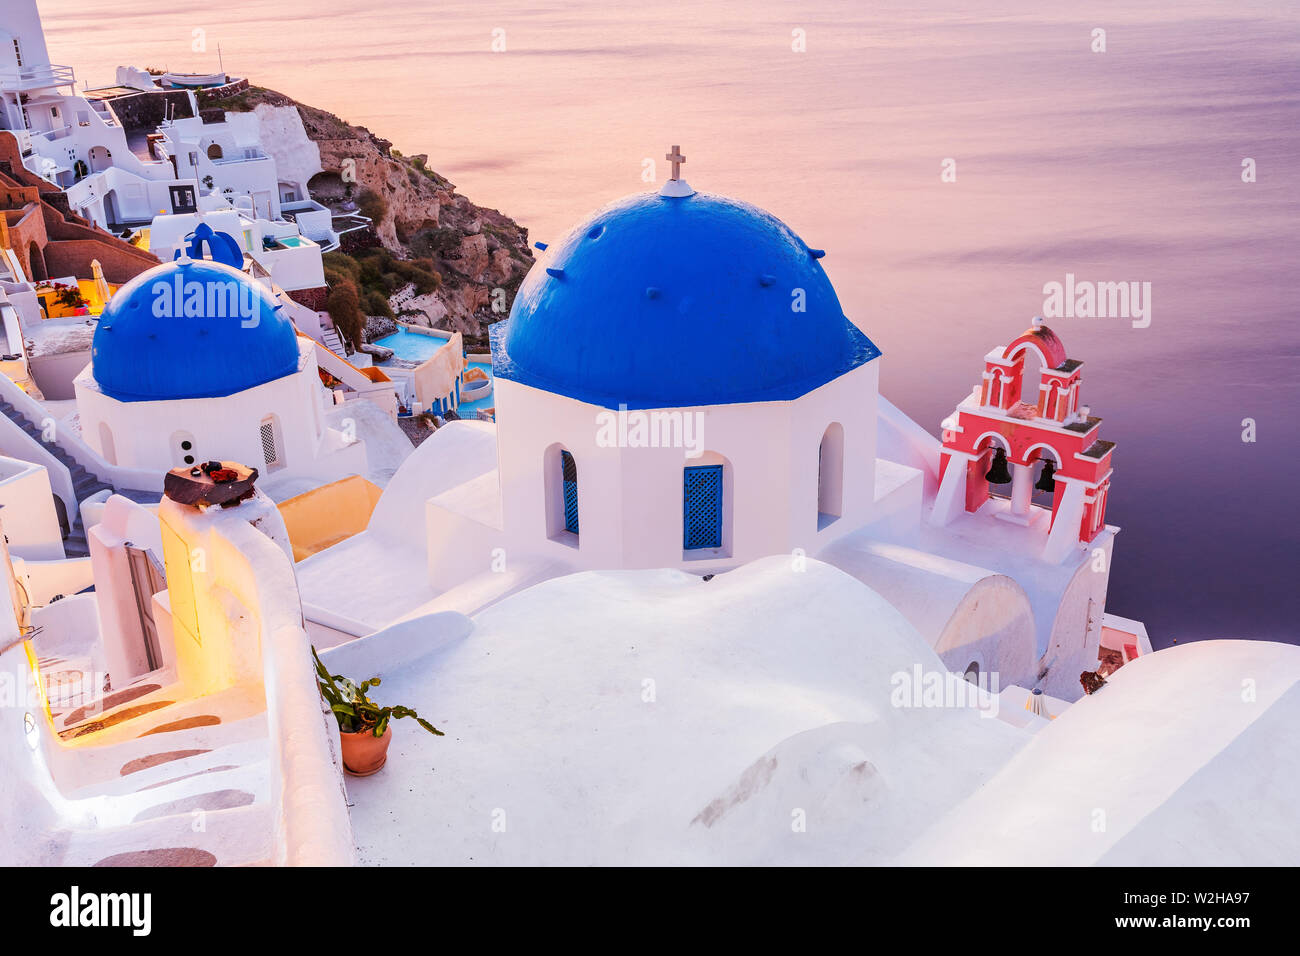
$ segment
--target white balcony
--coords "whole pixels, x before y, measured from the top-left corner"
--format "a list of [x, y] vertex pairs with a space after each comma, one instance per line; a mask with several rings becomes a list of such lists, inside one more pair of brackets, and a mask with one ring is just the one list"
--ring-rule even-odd
[[210, 159], [213, 164], [220, 165], [261, 161], [269, 158], [268, 154], [256, 147], [244, 147], [233, 151], [229, 154], [220, 158]]
[[50, 130], [33, 130], [29, 131], [32, 137], [37, 137], [49, 141], [53, 141], [65, 138], [71, 135], [74, 128], [70, 125], [63, 126]]
[[75, 71], [71, 66], [47, 64], [21, 68], [17, 70], [0, 73], [0, 88], [12, 92], [24, 92], [33, 90], [71, 86], [75, 83]]

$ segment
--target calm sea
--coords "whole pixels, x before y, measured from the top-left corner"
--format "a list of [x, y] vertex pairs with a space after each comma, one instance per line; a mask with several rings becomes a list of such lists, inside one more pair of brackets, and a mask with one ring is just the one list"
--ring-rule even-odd
[[[1121, 318], [1064, 318], [1051, 323], [1085, 367], [1084, 398], [1118, 446], [1108, 519], [1120, 526], [1108, 608], [1146, 621], [1156, 646], [1209, 636], [1299, 640], [1297, 441], [1300, 437], [1296, 276], [1300, 250], [1300, 7], [1293, 3], [1077, 2], [1058, 12], [1035, 3], [817, 2], [630, 3], [607, 0], [354, 3], [337, 0], [225, 0], [208, 11], [187, 3], [169, 12], [152, 0], [41, 0], [52, 56], [93, 85], [106, 85], [120, 63], [206, 72], [223, 67], [369, 127], [407, 153], [422, 153], [474, 201], [502, 209], [545, 241], [609, 199], [642, 188], [642, 163], [681, 143], [691, 184], [770, 208], [819, 248], [847, 312], [883, 349], [882, 391], [930, 430], [977, 381], [984, 353], [1020, 332], [1044, 306], [1043, 284], [1066, 279], [1151, 282], [1150, 327]], [[1254, 159], [1257, 182], [1242, 182], [1245, 159]], [[940, 179], [945, 159], [955, 160], [956, 181]], [[1257, 441], [1241, 441], [1245, 419], [1253, 419]], [[1105, 52], [1093, 52], [1097, 29], [1104, 30]]]

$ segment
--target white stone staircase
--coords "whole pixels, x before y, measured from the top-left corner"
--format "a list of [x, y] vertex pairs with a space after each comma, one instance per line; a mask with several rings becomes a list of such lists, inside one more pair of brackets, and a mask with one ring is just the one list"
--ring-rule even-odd
[[107, 126], [114, 127], [119, 126], [118, 120], [106, 101], [94, 99], [90, 101], [93, 108]]
[[[62, 865], [167, 866], [258, 865], [271, 861], [274, 824], [269, 783], [269, 741], [259, 695], [237, 688], [200, 698], [184, 698], [182, 688], [157, 671], [121, 689], [80, 695], [81, 705], [69, 711], [70, 700], [50, 708], [55, 730], [66, 746], [77, 747], [83, 778], [79, 783], [65, 781], [65, 798], [96, 807], [94, 823], [65, 830], [61, 861]], [[77, 661], [46, 661], [46, 674], [76, 671]]]
[[335, 328], [332, 327], [322, 328], [321, 342], [330, 351], [340, 358], [346, 360], [347, 356], [346, 350], [341, 338]]

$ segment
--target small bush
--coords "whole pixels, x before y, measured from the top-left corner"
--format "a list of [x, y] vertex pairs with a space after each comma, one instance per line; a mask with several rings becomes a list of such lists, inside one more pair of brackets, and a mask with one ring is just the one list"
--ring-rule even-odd
[[351, 279], [344, 279], [331, 286], [326, 302], [326, 309], [335, 326], [355, 349], [363, 342], [364, 316], [361, 310], [361, 302], [358, 288]]
[[386, 295], [380, 291], [371, 289], [365, 292], [363, 302], [363, 310], [366, 315], [377, 315], [392, 318], [393, 314]]
[[388, 212], [387, 202], [383, 196], [373, 190], [366, 188], [361, 191], [357, 201], [359, 210], [362, 215], [367, 217], [377, 224], [384, 219]]

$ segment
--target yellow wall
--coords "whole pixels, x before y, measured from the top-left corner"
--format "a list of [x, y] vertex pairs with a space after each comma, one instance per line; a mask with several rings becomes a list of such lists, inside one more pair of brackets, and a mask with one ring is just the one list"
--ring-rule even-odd
[[[83, 296], [88, 302], [90, 313], [96, 315], [101, 314], [107, 302], [104, 298], [101, 286], [94, 279], [84, 279], [78, 278], [78, 285]], [[108, 287], [110, 296], [116, 292], [118, 286], [109, 284]]]
[[193, 696], [211, 694], [242, 683], [261, 683], [260, 633], [262, 627], [257, 575], [247, 559], [228, 538], [203, 527], [182, 510], [187, 508], [164, 499], [159, 515], [175, 645], [178, 676]]
[[[92, 279], [84, 279], [79, 278], [76, 283], [87, 304], [89, 315], [100, 315], [107, 302], [103, 296], [101, 287]], [[38, 290], [38, 296], [45, 307], [47, 318], [58, 318], [73, 317], [81, 314], [78, 310], [61, 305], [57, 301], [57, 292], [52, 289], [43, 292]], [[118, 286], [109, 285], [110, 296], [117, 291]]]
[[380, 488], [362, 477], [353, 475], [287, 500], [278, 505], [292, 544], [295, 561], [300, 561], [365, 529], [381, 494]]

